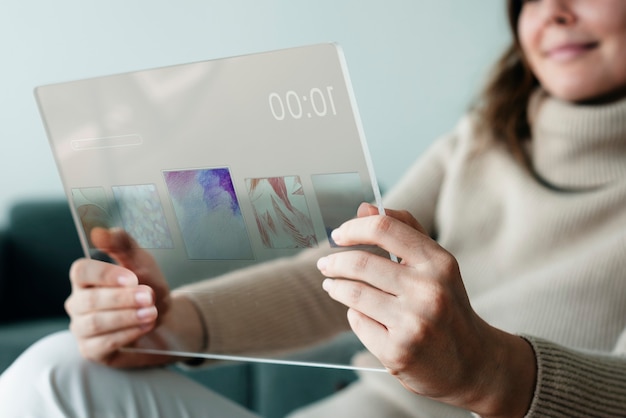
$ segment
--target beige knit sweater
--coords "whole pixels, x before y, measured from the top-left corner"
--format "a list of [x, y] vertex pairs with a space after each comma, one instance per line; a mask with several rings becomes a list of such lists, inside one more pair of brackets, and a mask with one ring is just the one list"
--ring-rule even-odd
[[[404, 178], [385, 197], [386, 207], [408, 209], [437, 240], [457, 258], [474, 309], [489, 323], [506, 331], [524, 335], [534, 346], [538, 364], [538, 381], [529, 417], [626, 417], [626, 100], [601, 106], [578, 106], [552, 99], [539, 92], [534, 97], [530, 109], [533, 137], [528, 150], [535, 169], [544, 182], [539, 182], [514, 160], [503, 145], [490, 143], [475, 136], [470, 117], [462, 120], [453, 133], [436, 142], [413, 166]], [[324, 249], [305, 252], [296, 257], [267, 263], [186, 288], [204, 316], [210, 338], [208, 351], [216, 353], [244, 353], [274, 350], [286, 344], [295, 347], [317, 342], [346, 329], [345, 308], [330, 299], [321, 288], [322, 278], [314, 264]], [[420, 416], [466, 416], [465, 412], [445, 408], [406, 392], [389, 375], [369, 374], [362, 379], [390, 395], [385, 397]]]

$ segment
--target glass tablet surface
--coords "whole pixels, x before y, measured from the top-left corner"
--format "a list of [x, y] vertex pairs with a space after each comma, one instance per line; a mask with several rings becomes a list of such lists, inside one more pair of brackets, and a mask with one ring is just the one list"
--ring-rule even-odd
[[[134, 245], [153, 256], [172, 289], [192, 284], [189, 292], [207, 292], [202, 301], [227, 303], [241, 315], [233, 315], [233, 327], [245, 336], [245, 325], [264, 317], [268, 333], [273, 330], [273, 321], [285, 323], [281, 315], [293, 315], [293, 307], [283, 310], [280, 297], [266, 298], [262, 282], [253, 280], [254, 266], [305, 251], [340, 251], [329, 239], [330, 231], [354, 216], [361, 201], [376, 202], [380, 208], [380, 198], [342, 52], [336, 44], [322, 44], [105, 76], [38, 87], [34, 92], [86, 256], [104, 258], [91, 241], [91, 232], [96, 227], [124, 229], [134, 240]], [[209, 358], [304, 364], [351, 368], [348, 357], [337, 356], [334, 350], [290, 343], [267, 350], [228, 348], [214, 350], [209, 342], [207, 349], [193, 354]], [[251, 267], [247, 285], [229, 286], [227, 273]], [[165, 341], [160, 345], [132, 349], [159, 352], [180, 352], [179, 347]], [[329, 344], [336, 337], [346, 343], [352, 335], [327, 335], [306, 344]], [[283, 300], [309, 300], [294, 293], [299, 286], [285, 286]], [[199, 285], [221, 279], [220, 287]], [[256, 320], [247, 321], [239, 316], [251, 315]], [[303, 327], [316, 321], [301, 321]], [[317, 329], [304, 330], [314, 336]]]

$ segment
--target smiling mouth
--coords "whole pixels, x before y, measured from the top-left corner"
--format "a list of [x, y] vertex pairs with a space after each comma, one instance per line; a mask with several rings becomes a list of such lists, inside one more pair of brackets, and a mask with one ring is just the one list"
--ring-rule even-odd
[[591, 51], [597, 48], [599, 44], [598, 42], [590, 42], [586, 43], [573, 43], [560, 45], [556, 47], [548, 49], [545, 53], [545, 56], [551, 59], [558, 61], [569, 61], [577, 58], [582, 56]]

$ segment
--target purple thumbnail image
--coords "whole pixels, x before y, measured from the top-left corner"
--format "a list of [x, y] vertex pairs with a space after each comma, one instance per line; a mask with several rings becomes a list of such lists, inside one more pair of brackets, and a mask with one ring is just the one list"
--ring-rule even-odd
[[253, 255], [246, 226], [242, 215], [230, 173], [228, 168], [214, 168], [208, 169], [169, 171], [164, 172], [165, 179], [189, 259], [214, 260], [252, 259]]

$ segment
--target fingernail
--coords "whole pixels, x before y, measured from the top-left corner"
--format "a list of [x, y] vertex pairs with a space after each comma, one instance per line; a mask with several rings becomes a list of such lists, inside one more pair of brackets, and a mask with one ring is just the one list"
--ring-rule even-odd
[[327, 278], [323, 281], [322, 286], [322, 288], [327, 292], [329, 292], [331, 289], [334, 282], [333, 279]]
[[317, 262], [317, 268], [321, 271], [325, 269], [328, 263], [328, 261], [326, 257], [321, 257]]
[[144, 306], [153, 304], [152, 303], [152, 295], [148, 292], [142, 292], [144, 291], [135, 293], [135, 299], [138, 304]]
[[152, 306], [151, 307], [147, 307], [139, 309], [136, 312], [138, 318], [143, 320], [148, 319], [152, 319], [156, 316], [157, 312], [156, 307]]
[[377, 207], [372, 204], [368, 202], [364, 202], [362, 203], [361, 204], [361, 208], [367, 209], [370, 213], [374, 212], [378, 212], [378, 211]]
[[339, 229], [334, 229], [331, 233], [331, 237], [334, 242], [338, 244], [340, 242], [341, 238], [341, 233], [340, 235]]

